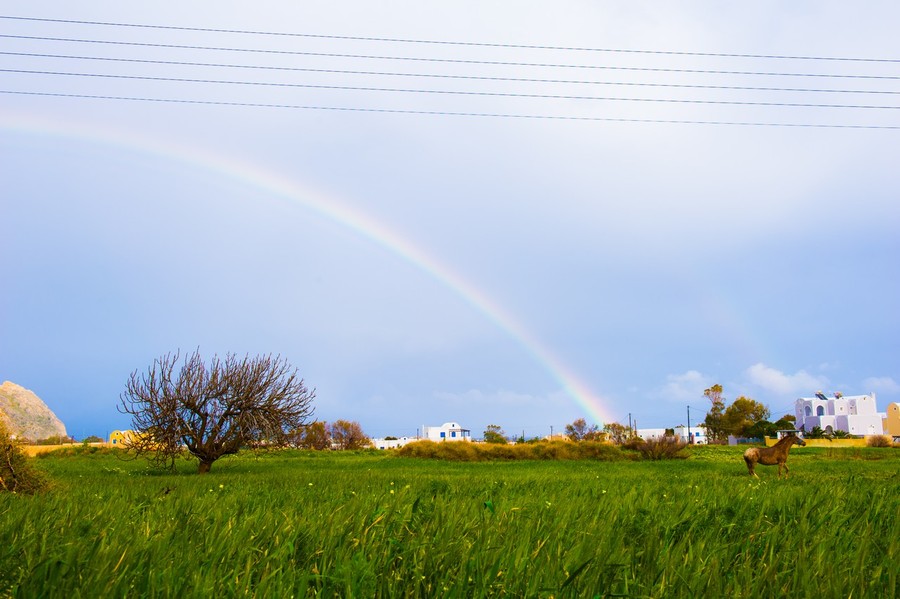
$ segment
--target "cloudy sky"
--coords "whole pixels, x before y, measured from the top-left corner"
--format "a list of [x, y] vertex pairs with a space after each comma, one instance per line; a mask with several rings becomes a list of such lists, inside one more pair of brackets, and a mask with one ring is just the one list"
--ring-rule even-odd
[[456, 420], [478, 436], [492, 422], [511, 434], [544, 435], [580, 417], [599, 424], [635, 419], [640, 427], [672, 426], [703, 418], [705, 388], [720, 382], [729, 401], [743, 394], [768, 404], [775, 417], [790, 411], [795, 398], [816, 392], [877, 393], [879, 409], [900, 398], [900, 207], [896, 159], [900, 133], [900, 9], [892, 2], [868, 2], [865, 12], [847, 2], [753, 2], [736, 7], [717, 2], [306, 2], [76, 3], [8, 0], [0, 22], [0, 377], [36, 391], [78, 438], [130, 425], [115, 409], [127, 377], [169, 351], [283, 355], [317, 391], [316, 417], [357, 420], [371, 436], [415, 435], [418, 427]]

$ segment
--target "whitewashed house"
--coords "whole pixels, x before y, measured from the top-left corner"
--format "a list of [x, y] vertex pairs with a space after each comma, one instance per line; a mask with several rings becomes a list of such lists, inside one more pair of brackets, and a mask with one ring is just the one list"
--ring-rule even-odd
[[827, 433], [832, 433], [838, 429], [854, 435], [883, 435], [883, 424], [886, 414], [878, 413], [875, 394], [844, 396], [840, 393], [836, 393], [831, 397], [827, 397], [821, 392], [817, 392], [814, 397], [797, 399], [795, 405], [796, 427], [808, 432], [817, 426]]
[[679, 438], [686, 443], [691, 444], [708, 444], [708, 438], [706, 428], [704, 424], [698, 424], [689, 427], [681, 425], [674, 428], [675, 436]]
[[471, 441], [471, 430], [462, 428], [457, 422], [448, 422], [438, 427], [434, 426], [422, 426], [422, 438], [425, 439], [438, 442], [447, 441]]
[[644, 429], [636, 429], [636, 435], [645, 441], [648, 441], [661, 438], [665, 436], [666, 428], [648, 428]]
[[376, 448], [381, 450], [390, 449], [396, 449], [402, 447], [407, 444], [418, 440], [416, 437], [405, 437], [387, 439], [379, 438], [371, 439], [372, 445]]
[[[680, 425], [672, 429], [675, 437], [686, 443], [701, 444], [708, 444], [705, 426], [701, 424], [690, 427], [690, 432], [686, 426]], [[665, 436], [666, 428], [653, 428], [651, 429], [637, 429], [637, 435], [645, 441], [661, 438]]]

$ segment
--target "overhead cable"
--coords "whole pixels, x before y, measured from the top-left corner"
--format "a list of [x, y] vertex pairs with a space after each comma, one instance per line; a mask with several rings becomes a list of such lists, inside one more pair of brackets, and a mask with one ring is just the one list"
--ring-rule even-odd
[[715, 120], [645, 119], [616, 117], [603, 117], [475, 112], [432, 111], [423, 110], [325, 106], [221, 101], [98, 95], [43, 92], [16, 90], [0, 90], [0, 93], [33, 96], [77, 98], [142, 102], [270, 108], [355, 112], [473, 117], [519, 119], [576, 121], [670, 124], [716, 125], [759, 127], [851, 129], [900, 130], [900, 126], [855, 124], [807, 123], [762, 122]]
[[818, 56], [702, 52], [583, 47], [479, 42], [359, 36], [260, 31], [201, 27], [193, 27], [82, 20], [43, 18], [0, 15], [0, 19], [37, 22], [45, 22], [101, 26], [194, 32], [287, 37], [357, 41], [460, 46], [475, 47], [586, 52], [688, 56], [788, 60], [862, 62], [885, 63], [900, 63], [900, 59], [884, 58]]
[[333, 85], [245, 81], [146, 76], [112, 74], [11, 69], [0, 68], [0, 72], [43, 75], [172, 82], [276, 87], [289, 88], [424, 94], [516, 98], [580, 100], [589, 101], [634, 102], [716, 105], [849, 109], [897, 110], [900, 106], [874, 105], [828, 104], [779, 102], [653, 98], [602, 96], [585, 96], [554, 94], [532, 94], [528, 93], [442, 90], [404, 88], [391, 88], [364, 86]]
[[576, 64], [475, 60], [425, 57], [412, 57], [280, 50], [175, 44], [166, 44], [142, 42], [88, 39], [0, 34], [0, 38], [125, 46], [173, 49], [182, 49], [295, 56], [303, 56], [422, 62], [431, 63], [507, 66], [601, 70], [614, 70], [630, 72], [652, 72], [675, 73], [796, 77], [810, 77], [875, 80], [900, 80], [900, 76], [818, 73], [790, 73], [780, 72], [661, 68], [653, 67], [634, 67], [603, 65], [582, 65]]
[[485, 81], [522, 83], [542, 83], [563, 84], [673, 88], [746, 91], [765, 91], [811, 93], [872, 94], [893, 95], [900, 95], [900, 91], [884, 90], [772, 87], [661, 83], [616, 81], [598, 81], [464, 75], [432, 73], [414, 73], [313, 68], [264, 65], [245, 65], [237, 64], [112, 57], [50, 54], [27, 52], [14, 52], [0, 51], [0, 55], [46, 58], [54, 58], [127, 63], [220, 68], [252, 70], [359, 75]]

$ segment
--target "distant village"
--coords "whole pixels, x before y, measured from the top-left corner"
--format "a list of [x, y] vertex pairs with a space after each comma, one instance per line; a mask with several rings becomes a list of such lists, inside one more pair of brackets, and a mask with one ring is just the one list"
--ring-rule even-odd
[[[886, 412], [878, 412], [875, 394], [848, 396], [836, 391], [831, 398], [818, 391], [814, 397], [802, 397], [795, 400], [795, 429], [806, 434], [818, 429], [827, 437], [832, 436], [839, 430], [856, 437], [864, 437], [888, 435], [900, 443], [900, 403], [895, 402], [888, 405]], [[454, 441], [473, 441], [471, 430], [464, 428], [457, 422], [448, 422], [438, 426], [422, 426], [421, 435], [414, 437], [390, 437], [371, 439], [377, 449], [395, 449], [412, 442], [424, 439], [437, 442]], [[688, 444], [707, 444], [709, 440], [705, 425], [701, 423], [693, 427], [680, 425], [670, 428], [639, 428], [634, 430], [635, 435], [647, 441], [668, 436], [677, 438]], [[557, 439], [564, 440], [569, 437], [562, 433], [543, 437], [547, 440]], [[737, 443], [738, 439], [732, 437], [728, 442]]]
[[[868, 437], [889, 436], [896, 443], [900, 442], [900, 401], [889, 404], [884, 412], [879, 412], [875, 393], [849, 396], [836, 392], [829, 396], [817, 391], [813, 397], [802, 397], [795, 400], [792, 429], [807, 437], [852, 437], [864, 439]], [[20, 429], [19, 436], [23, 439], [40, 440], [57, 439], [61, 443], [72, 442], [62, 423], [34, 393], [8, 381], [0, 385], [0, 416]], [[360, 428], [357, 435], [365, 442], [355, 447], [368, 446], [383, 450], [396, 449], [414, 441], [427, 440], [438, 442], [478, 442], [484, 440], [479, 436], [473, 438], [472, 431], [455, 420], [436, 426], [423, 425], [414, 436], [403, 436], [365, 439]], [[710, 442], [710, 436], [703, 422], [692, 425], [679, 425], [669, 428], [627, 428], [628, 435], [648, 441], [665, 437], [674, 438], [688, 444], [706, 444]], [[105, 439], [92, 436], [80, 441], [122, 446], [136, 434], [129, 430], [115, 430]], [[551, 433], [540, 440], [569, 440], [572, 436], [565, 432]], [[603, 438], [605, 434], [594, 426], [594, 438]], [[731, 437], [727, 441], [734, 444], [744, 440]], [[359, 428], [358, 424], [339, 422]], [[504, 437], [500, 436], [499, 441], [509, 441]]]

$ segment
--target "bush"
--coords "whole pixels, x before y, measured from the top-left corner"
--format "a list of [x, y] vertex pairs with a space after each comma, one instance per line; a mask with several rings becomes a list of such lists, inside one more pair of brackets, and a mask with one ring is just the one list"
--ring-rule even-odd
[[885, 435], [875, 435], [867, 438], [867, 446], [872, 447], [893, 447], [892, 437]]
[[101, 455], [114, 454], [122, 458], [122, 449], [111, 447], [100, 447], [91, 445], [81, 444], [64, 447], [50, 451], [40, 453], [35, 456], [35, 459], [41, 460], [50, 458], [89, 455]]
[[636, 448], [643, 459], [650, 460], [683, 459], [688, 456], [682, 452], [688, 445], [676, 437], [663, 437], [648, 440], [638, 444]]
[[74, 443], [74, 438], [70, 436], [54, 435], [43, 439], [39, 439], [34, 442], [34, 445], [60, 445]]
[[21, 450], [18, 443], [10, 434], [4, 423], [0, 420], [0, 492], [33, 494], [46, 488], [47, 482], [43, 474], [32, 466], [29, 460]]
[[640, 450], [641, 446], [646, 442], [640, 437], [631, 437], [624, 441], [621, 445], [624, 449], [635, 450]]

